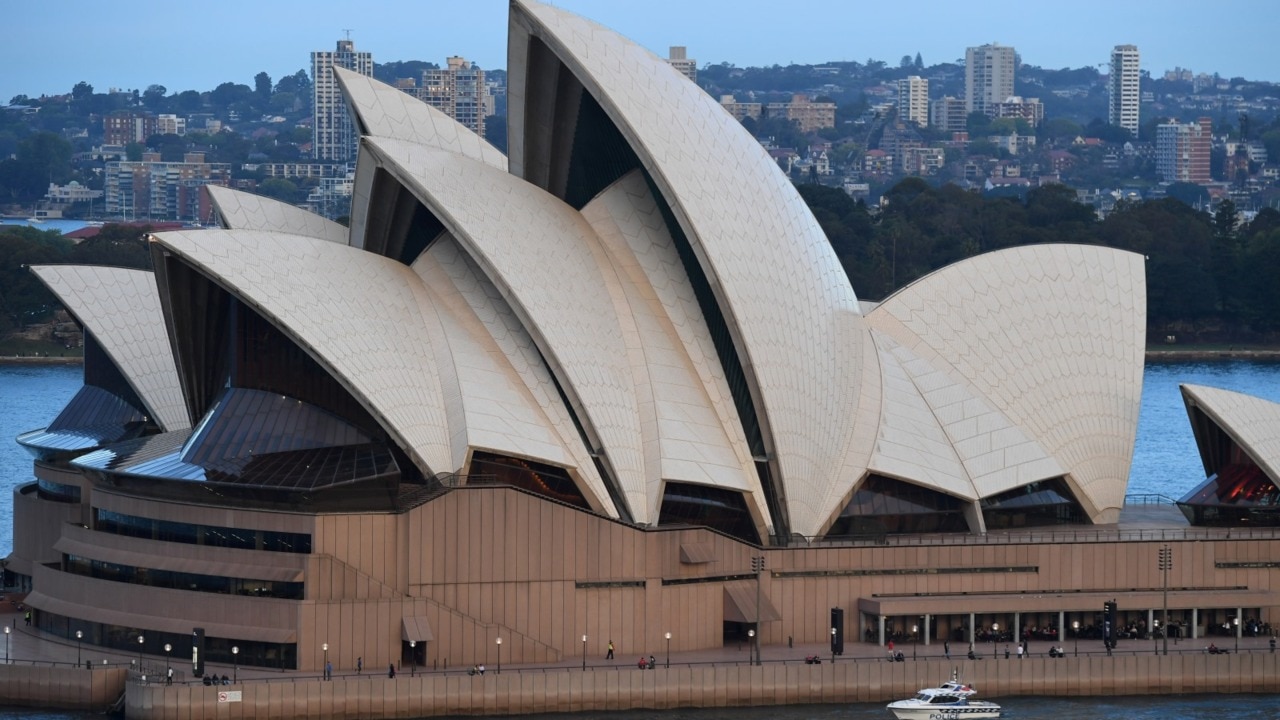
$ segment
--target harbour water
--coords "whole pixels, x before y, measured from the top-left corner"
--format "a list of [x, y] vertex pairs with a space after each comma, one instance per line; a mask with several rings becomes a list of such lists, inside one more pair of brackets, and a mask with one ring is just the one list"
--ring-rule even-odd
[[[1242, 392], [1280, 402], [1280, 362], [1235, 361], [1150, 363], [1146, 369], [1136, 448], [1128, 490], [1129, 494], [1158, 494], [1177, 499], [1205, 479], [1178, 387], [1180, 383], [1202, 384]], [[12, 546], [12, 489], [31, 480], [31, 458], [11, 440], [19, 433], [47, 425], [81, 386], [82, 372], [80, 366], [0, 365], [0, 556], [8, 555]], [[1113, 698], [1006, 698], [999, 701], [1006, 709], [1005, 716], [1017, 720], [1087, 720], [1107, 718], [1132, 718], [1138, 720], [1215, 720], [1226, 717], [1248, 720], [1280, 718], [1280, 699], [1272, 696], [1231, 695]], [[608, 714], [611, 720], [864, 720], [891, 717], [882, 704], [870, 705], [620, 712]], [[88, 720], [89, 714], [0, 709], [0, 720]], [[540, 716], [553, 720], [580, 720], [592, 714]]]
[[0, 218], [0, 225], [7, 225], [31, 227], [41, 231], [55, 230], [63, 234], [75, 231], [86, 227], [88, 223], [82, 220], [60, 219], [51, 219], [34, 222], [28, 219], [16, 218]]

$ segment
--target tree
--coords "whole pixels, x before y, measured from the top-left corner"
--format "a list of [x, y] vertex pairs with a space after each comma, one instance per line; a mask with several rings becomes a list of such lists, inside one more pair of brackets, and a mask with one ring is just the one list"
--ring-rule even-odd
[[1213, 215], [1213, 273], [1217, 289], [1218, 309], [1225, 314], [1231, 314], [1236, 310], [1234, 300], [1239, 279], [1237, 265], [1240, 254], [1237, 239], [1237, 228], [1240, 218], [1236, 207], [1232, 200], [1228, 199], [1221, 202]]
[[87, 99], [94, 94], [94, 87], [83, 80], [74, 86], [72, 90], [73, 99], [78, 101]]
[[914, 61], [914, 66], [916, 70], [924, 70], [924, 64], [920, 52], [917, 52]]
[[224, 82], [216, 87], [209, 95], [210, 102], [217, 108], [224, 109], [234, 104], [248, 100], [253, 92], [247, 85]]
[[189, 113], [198, 112], [203, 106], [203, 99], [202, 94], [194, 90], [187, 90], [176, 95], [176, 109], [182, 112]]
[[145, 106], [154, 111], [159, 111], [163, 106], [167, 92], [165, 86], [156, 84], [152, 84], [147, 87], [143, 94], [143, 102]]
[[900, 59], [899, 68], [902, 69], [909, 69], [915, 66], [913, 59], [910, 55], [905, 55]]
[[272, 83], [270, 75], [263, 70], [254, 76], [254, 91], [260, 107], [266, 108], [271, 99], [272, 89]]

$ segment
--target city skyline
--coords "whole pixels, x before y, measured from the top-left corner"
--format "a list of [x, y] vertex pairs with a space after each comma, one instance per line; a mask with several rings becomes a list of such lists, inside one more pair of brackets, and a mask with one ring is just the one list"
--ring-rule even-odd
[[[1175, 67], [1253, 80], [1280, 81], [1274, 65], [1265, 64], [1257, 47], [1228, 32], [1210, 33], [1201, 6], [1181, 1], [1152, 9], [1087, 0], [1055, 13], [1010, 12], [1006, 6], [987, 1], [960, 6], [936, 2], [905, 24], [897, 7], [852, 5], [831, 0], [800, 0], [779, 11], [777, 4], [754, 0], [689, 4], [670, 0], [655, 0], [644, 5], [603, 0], [559, 0], [553, 4], [588, 16], [606, 26], [626, 27], [631, 38], [663, 58], [671, 45], [684, 45], [700, 65], [728, 62], [739, 67], [876, 60], [895, 65], [902, 56], [920, 53], [926, 65], [963, 59], [965, 48], [995, 42], [1016, 48], [1024, 63], [1047, 68], [1097, 67], [1104, 72], [1114, 45], [1133, 44], [1142, 49], [1142, 68], [1156, 77]], [[62, 94], [83, 80], [102, 93], [113, 87], [143, 91], [149, 84], [163, 84], [170, 93], [190, 89], [206, 91], [225, 81], [251, 85], [255, 74], [265, 70], [274, 80], [308, 66], [309, 52], [347, 36], [383, 62], [414, 60], [437, 62], [447, 55], [462, 55], [485, 69], [506, 69], [505, 28], [506, 1], [487, 0], [462, 6], [447, 4], [429, 7], [397, 0], [358, 10], [324, 0], [299, 8], [229, 0], [215, 7], [224, 17], [253, 17], [254, 22], [223, 25], [188, 8], [145, 1], [132, 13], [122, 15], [96, 3], [72, 2], [76, 9], [25, 2], [6, 13], [17, 31], [0, 51], [6, 67], [18, 69], [0, 76], [0, 103], [18, 95]], [[1216, 7], [1221, 17], [1248, 17], [1250, 27], [1280, 27], [1280, 7], [1253, 0], [1231, 0]], [[113, 38], [143, 39], [135, 53], [112, 50]], [[413, 12], [431, 15], [430, 23], [404, 22]], [[190, 53], [219, 62], [172, 61]]]

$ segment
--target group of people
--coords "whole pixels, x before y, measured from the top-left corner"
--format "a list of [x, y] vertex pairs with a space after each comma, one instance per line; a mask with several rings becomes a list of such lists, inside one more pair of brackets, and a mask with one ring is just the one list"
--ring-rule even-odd
[[478, 675], [485, 675], [485, 666], [482, 664], [472, 665], [472, 668], [469, 669], [468, 674], [473, 676]]
[[[206, 686], [219, 685], [230, 685], [231, 683], [230, 679], [225, 674], [220, 677], [216, 674], [211, 675], [207, 675], [202, 678], [202, 684]], [[167, 678], [168, 682], [167, 684], [171, 684], [171, 677]]]
[[638, 668], [643, 670], [646, 669], [652, 669], [656, 668], [656, 660], [651, 654], [647, 659], [643, 656], [640, 657], [638, 661]]

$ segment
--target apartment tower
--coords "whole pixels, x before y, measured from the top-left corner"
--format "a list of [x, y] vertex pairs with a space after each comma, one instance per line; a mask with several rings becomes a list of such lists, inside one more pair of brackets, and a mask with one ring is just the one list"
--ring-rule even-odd
[[900, 120], [912, 122], [919, 127], [925, 127], [929, 125], [929, 111], [928, 80], [917, 76], [910, 76], [903, 79], [898, 80], [898, 116]]
[[1112, 50], [1108, 83], [1109, 89], [1109, 109], [1108, 120], [1111, 125], [1118, 126], [1128, 130], [1135, 139], [1138, 135], [1139, 129], [1140, 87], [1140, 68], [1138, 47], [1131, 45], [1118, 45]]
[[995, 105], [1014, 95], [1014, 76], [1016, 61], [1014, 48], [994, 43], [967, 49], [965, 73], [966, 85], [966, 113], [980, 112], [990, 115], [994, 112]]
[[1205, 184], [1211, 181], [1210, 162], [1212, 123], [1210, 118], [1202, 117], [1198, 121], [1185, 124], [1174, 121], [1160, 124], [1157, 129], [1156, 148], [1157, 171], [1164, 182], [1185, 182]]
[[669, 56], [665, 61], [696, 84], [697, 80], [697, 61], [687, 57], [687, 48], [684, 46], [669, 46]]
[[354, 162], [358, 151], [358, 137], [353, 131], [346, 107], [331, 69], [337, 66], [371, 77], [373, 72], [372, 53], [355, 51], [353, 42], [349, 39], [337, 41], [335, 52], [317, 51], [311, 53], [311, 71], [313, 86], [313, 157], [318, 160]]
[[485, 133], [486, 99], [488, 95], [484, 71], [462, 57], [452, 56], [447, 58], [445, 68], [424, 70], [422, 76], [422, 84], [416, 94], [419, 99], [447, 114], [459, 123], [484, 138]]

